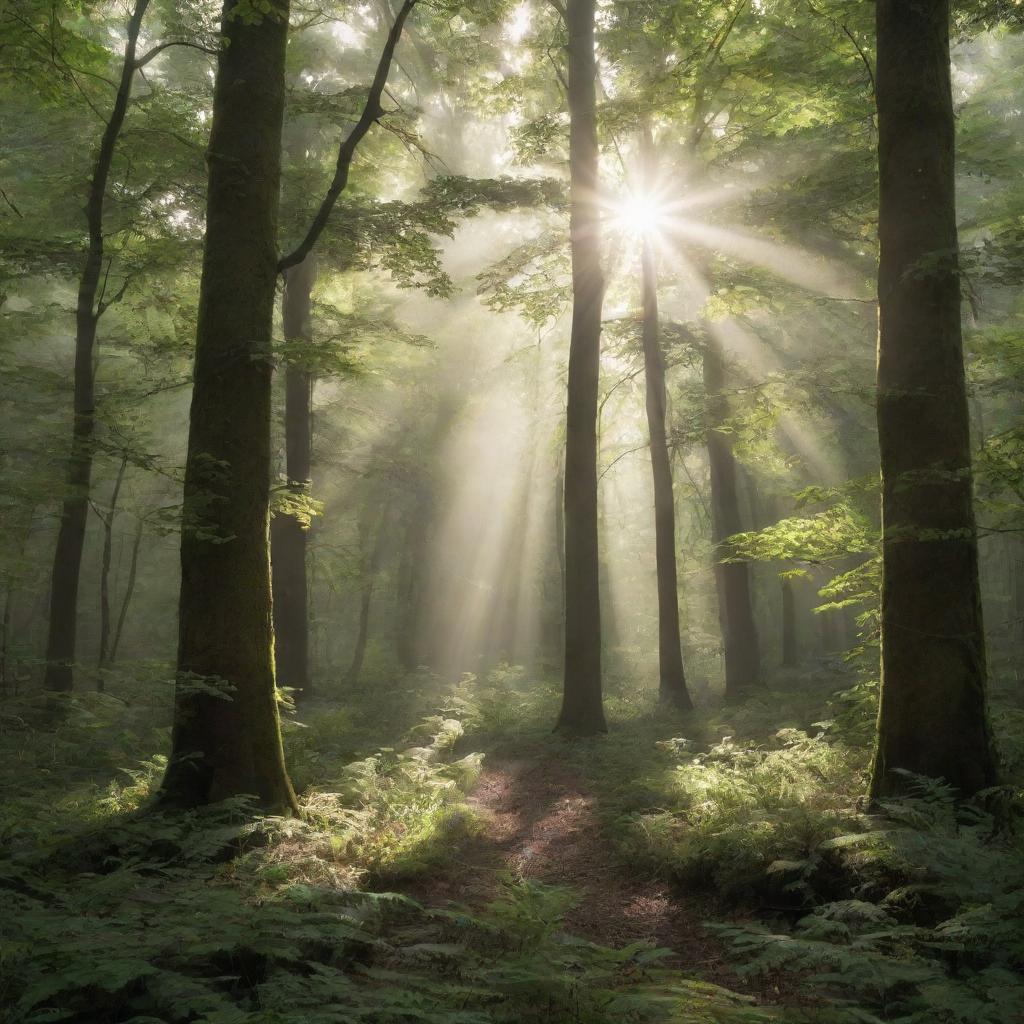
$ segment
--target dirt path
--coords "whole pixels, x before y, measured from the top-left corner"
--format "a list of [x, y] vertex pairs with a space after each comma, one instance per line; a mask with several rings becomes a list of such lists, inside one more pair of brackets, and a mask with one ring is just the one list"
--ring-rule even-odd
[[497, 760], [486, 766], [467, 801], [483, 818], [484, 832], [460, 843], [443, 869], [414, 885], [408, 894], [430, 906], [454, 901], [477, 906], [495, 893], [497, 871], [508, 871], [539, 881], [570, 886], [582, 893], [580, 904], [566, 916], [567, 930], [604, 945], [615, 947], [643, 939], [673, 950], [672, 964], [712, 980], [721, 972], [721, 956], [703, 929], [697, 907], [688, 907], [666, 885], [632, 873], [619, 860], [600, 827], [595, 796], [583, 777], [552, 757], [535, 761]]

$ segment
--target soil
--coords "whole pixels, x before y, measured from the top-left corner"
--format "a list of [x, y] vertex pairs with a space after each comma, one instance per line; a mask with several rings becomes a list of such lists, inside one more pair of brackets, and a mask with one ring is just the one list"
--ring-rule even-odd
[[596, 796], [584, 778], [553, 756], [532, 761], [496, 760], [483, 770], [467, 801], [484, 823], [481, 831], [460, 841], [442, 868], [401, 889], [427, 906], [439, 906], [451, 901], [477, 907], [495, 894], [501, 872], [574, 888], [582, 898], [564, 920], [568, 931], [605, 946], [618, 947], [641, 940], [673, 951], [665, 962], [707, 980], [736, 986], [736, 979], [726, 974], [724, 960], [712, 937], [702, 929], [701, 905], [662, 881], [631, 871], [619, 858], [600, 826]]

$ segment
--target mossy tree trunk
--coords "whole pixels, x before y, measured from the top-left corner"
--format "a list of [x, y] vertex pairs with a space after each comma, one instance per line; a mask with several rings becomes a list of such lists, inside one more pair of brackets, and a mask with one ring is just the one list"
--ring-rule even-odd
[[730, 436], [722, 429], [729, 417], [728, 397], [725, 393], [725, 361], [720, 341], [709, 335], [703, 351], [703, 374], [706, 402], [706, 440], [709, 463], [712, 515], [712, 539], [714, 543], [714, 571], [725, 666], [725, 693], [728, 700], [739, 700], [761, 685], [760, 648], [753, 608], [749, 565], [743, 560], [732, 561], [733, 550], [727, 539], [742, 530], [738, 491], [738, 473]]
[[225, 43], [218, 60], [208, 161], [207, 225], [199, 303], [196, 353], [184, 492], [177, 689], [171, 759], [163, 782], [162, 799], [171, 805], [195, 806], [243, 794], [253, 795], [261, 808], [281, 813], [298, 808], [284, 767], [274, 670], [268, 520], [272, 359], [271, 330], [277, 273], [276, 241], [288, 15], [288, 0], [273, 0], [259, 19], [237, 13], [242, 0], [225, 0], [222, 25]]
[[986, 657], [979, 590], [977, 541], [973, 507], [969, 422], [962, 349], [954, 174], [954, 116], [951, 97], [948, 0], [912, 4], [903, 0], [878, 0], [876, 11], [880, 202], [879, 326], [877, 411], [882, 475], [883, 570], [881, 625], [882, 688], [871, 795], [879, 797], [901, 790], [907, 782], [898, 770], [943, 778], [965, 796], [994, 783], [997, 773], [986, 710]]
[[[296, 689], [300, 698], [312, 696], [309, 656], [309, 622], [307, 566], [308, 526], [299, 515], [280, 512], [271, 521], [271, 542], [276, 676], [279, 683]], [[299, 356], [289, 359], [285, 368], [285, 438], [287, 487], [296, 501], [307, 501], [311, 494], [313, 375]], [[300, 343], [312, 341], [312, 290], [316, 277], [315, 258], [311, 255], [286, 272], [282, 305], [285, 342]]]
[[563, 700], [556, 728], [568, 733], [584, 735], [606, 731], [602, 699], [598, 527], [597, 435], [601, 322], [604, 284], [600, 261], [600, 231], [597, 127], [596, 116], [595, 0], [566, 0], [566, 18], [568, 30], [568, 101], [570, 125], [570, 228], [573, 304], [568, 371], [564, 489], [565, 499], [565, 615], [566, 619]]

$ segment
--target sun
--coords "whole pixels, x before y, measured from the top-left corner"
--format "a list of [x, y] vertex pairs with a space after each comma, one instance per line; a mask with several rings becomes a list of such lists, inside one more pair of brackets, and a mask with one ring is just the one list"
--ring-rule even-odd
[[658, 236], [664, 228], [667, 214], [665, 204], [658, 195], [649, 192], [631, 191], [610, 203], [611, 225], [614, 229], [639, 238], [650, 238]]

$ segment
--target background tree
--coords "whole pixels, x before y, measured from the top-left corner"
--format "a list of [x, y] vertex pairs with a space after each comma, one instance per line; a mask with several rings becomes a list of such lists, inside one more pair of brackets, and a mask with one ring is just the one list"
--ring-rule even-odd
[[[676, 560], [676, 530], [671, 463], [666, 437], [666, 400], [665, 370], [658, 312], [658, 276], [654, 243], [648, 232], [642, 240], [642, 286], [643, 316], [642, 337], [645, 373], [645, 400], [654, 490], [657, 583], [658, 587], [659, 692], [660, 698], [685, 710], [692, 710], [692, 702], [686, 685], [681, 651]], [[648, 123], [642, 129], [640, 152], [643, 172], [642, 187], [647, 195], [654, 195], [658, 189], [653, 135]]]
[[79, 581], [92, 474], [95, 421], [95, 349], [98, 322], [107, 308], [122, 297], [131, 278], [124, 276], [120, 286], [108, 285], [111, 268], [109, 261], [104, 275], [105, 238], [104, 213], [108, 185], [116, 148], [125, 119], [136, 73], [146, 60], [135, 57], [138, 41], [149, 0], [136, 0], [127, 24], [124, 55], [113, 105], [101, 138], [89, 185], [86, 207], [89, 246], [79, 281], [76, 315], [73, 430], [66, 476], [67, 492], [62, 502], [61, 519], [54, 556], [50, 588], [50, 607], [45, 686], [54, 691], [72, 690], [76, 640]]

